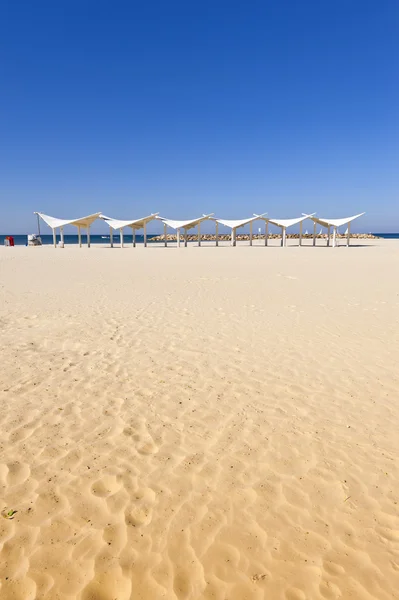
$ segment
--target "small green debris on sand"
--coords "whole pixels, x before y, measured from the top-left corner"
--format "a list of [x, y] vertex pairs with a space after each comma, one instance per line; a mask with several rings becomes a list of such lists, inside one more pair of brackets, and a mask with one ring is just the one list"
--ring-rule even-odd
[[12, 509], [10, 510], [4, 509], [2, 513], [3, 518], [10, 520], [14, 519], [14, 515], [18, 512], [17, 511]]

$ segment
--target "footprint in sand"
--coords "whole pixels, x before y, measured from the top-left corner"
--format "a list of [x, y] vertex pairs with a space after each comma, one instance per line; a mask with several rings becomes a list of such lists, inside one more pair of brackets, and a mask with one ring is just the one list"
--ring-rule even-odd
[[302, 591], [297, 588], [292, 588], [288, 590], [287, 590], [285, 595], [287, 600], [306, 600], [306, 596], [305, 595]]
[[139, 527], [147, 524], [151, 521], [152, 513], [151, 509], [147, 507], [135, 506], [128, 511], [125, 518], [127, 524], [135, 527]]
[[158, 447], [151, 441], [147, 441], [139, 446], [137, 449], [138, 452], [143, 455], [147, 455], [156, 454], [158, 451]]
[[336, 563], [332, 562], [325, 562], [323, 566], [324, 566], [325, 571], [330, 575], [334, 576], [339, 575], [343, 575], [341, 574], [345, 573], [345, 569], [340, 565]]
[[24, 463], [14, 462], [8, 464], [7, 483], [9, 485], [17, 485], [25, 482], [29, 478], [30, 474], [30, 469], [28, 465]]
[[135, 500], [135, 504], [131, 505], [125, 514], [125, 519], [127, 524], [136, 527], [146, 525], [152, 520], [152, 507], [155, 503], [156, 495], [154, 491], [150, 488], [144, 488], [135, 491], [133, 494], [133, 499]]
[[121, 485], [117, 480], [115, 476], [105, 476], [93, 483], [91, 490], [94, 496], [105, 498], [114, 494], [120, 489]]

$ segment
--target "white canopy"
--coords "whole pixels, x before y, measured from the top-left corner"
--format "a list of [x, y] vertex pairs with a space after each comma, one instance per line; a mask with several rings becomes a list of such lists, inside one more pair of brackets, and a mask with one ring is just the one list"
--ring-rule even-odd
[[298, 224], [302, 222], [308, 218], [312, 218], [312, 217], [315, 213], [311, 214], [313, 215], [304, 214], [300, 217], [291, 219], [279, 219], [267, 218], [260, 215], [255, 215], [256, 217], [265, 219], [266, 220], [273, 225], [280, 227], [286, 228]]
[[140, 219], [132, 220], [119, 220], [106, 216], [102, 214], [99, 215], [101, 219], [105, 221], [109, 226], [116, 230], [125, 227], [131, 227], [136, 229], [140, 229], [144, 228], [144, 225], [151, 221], [155, 219], [159, 213], [154, 213]]
[[187, 230], [192, 228], [196, 226], [203, 221], [209, 219], [215, 213], [210, 213], [212, 214], [204, 215], [196, 219], [184, 221], [182, 220], [173, 220], [158, 216], [156, 218], [160, 220], [169, 227], [176, 230], [182, 228]]
[[352, 221], [361, 216], [365, 214], [365, 212], [352, 216], [339, 219], [321, 218], [310, 215], [309, 216], [314, 222], [324, 227], [339, 227], [348, 224]]
[[218, 219], [214, 219], [216, 222], [229, 228], [234, 229], [244, 226], [247, 224], [264, 217], [265, 213], [261, 215], [255, 215], [251, 217], [244, 219], [234, 220]]
[[33, 213], [36, 214], [42, 218], [53, 230], [59, 227], [63, 227], [68, 225], [72, 225], [85, 228], [91, 225], [94, 221], [100, 217], [101, 213], [95, 213], [81, 218], [69, 220], [67, 219], [60, 219], [38, 212]]

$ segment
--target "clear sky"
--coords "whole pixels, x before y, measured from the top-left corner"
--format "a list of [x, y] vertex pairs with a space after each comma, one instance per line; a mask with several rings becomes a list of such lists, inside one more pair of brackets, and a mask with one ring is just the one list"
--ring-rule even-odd
[[[169, 1], [4, 0], [0, 5], [0, 233], [22, 233], [36, 230], [34, 209], [66, 219], [100, 211], [118, 218], [133, 218], [157, 211], [170, 218], [190, 218], [209, 211], [223, 218], [236, 218], [267, 211], [270, 217], [294, 217], [306, 210], [325, 217], [340, 217], [367, 210], [367, 214], [357, 225], [357, 231], [399, 231], [399, 0], [329, 0]], [[105, 226], [98, 224], [93, 231], [101, 231]]]

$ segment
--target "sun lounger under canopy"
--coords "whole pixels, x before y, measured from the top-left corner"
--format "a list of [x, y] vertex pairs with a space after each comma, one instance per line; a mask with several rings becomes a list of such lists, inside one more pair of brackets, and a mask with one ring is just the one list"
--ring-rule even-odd
[[248, 224], [250, 225], [250, 229], [249, 244], [252, 245], [253, 227], [253, 222], [259, 219], [265, 217], [266, 213], [261, 214], [263, 215], [255, 215], [251, 217], [243, 219], [234, 220], [224, 219], [213, 219], [216, 224], [216, 245], [218, 245], [218, 224], [222, 225], [231, 229], [231, 245], [236, 247], [236, 230]]
[[164, 245], [167, 246], [167, 227], [169, 227], [176, 230], [177, 234], [177, 244], [180, 248], [180, 230], [183, 229], [184, 231], [184, 244], [187, 248], [187, 231], [197, 226], [198, 228], [198, 246], [202, 245], [201, 244], [200, 229], [200, 224], [204, 221], [209, 219], [214, 214], [211, 213], [192, 220], [173, 220], [158, 216], [157, 218], [163, 222], [164, 226]]
[[121, 247], [123, 248], [124, 243], [123, 238], [123, 227], [130, 227], [132, 230], [133, 243], [133, 247], [137, 246], [136, 245], [136, 230], [143, 229], [144, 242], [144, 246], [147, 247], [147, 230], [146, 232], [147, 223], [157, 218], [158, 213], [154, 213], [140, 219], [132, 220], [118, 220], [101, 214], [100, 217], [103, 220], [109, 225], [110, 229], [110, 239], [111, 247], [113, 247], [113, 230], [118, 230], [119, 228], [120, 233]]
[[64, 243], [64, 234], [63, 230], [64, 226], [71, 225], [78, 227], [79, 246], [81, 247], [81, 228], [87, 228], [87, 239], [88, 247], [90, 247], [90, 225], [99, 218], [101, 213], [95, 213], [81, 218], [68, 220], [69, 219], [60, 219], [38, 212], [33, 213], [37, 215], [53, 230], [53, 243], [56, 248], [56, 229], [60, 227], [61, 242]]
[[332, 245], [333, 247], [337, 246], [337, 241], [336, 236], [338, 227], [348, 225], [346, 233], [347, 237], [347, 241], [346, 245], [349, 246], [350, 242], [350, 225], [352, 221], [366, 214], [363, 212], [353, 216], [338, 219], [324, 218], [320, 218], [313, 215], [308, 216], [314, 221], [313, 240], [313, 245], [316, 246], [316, 226], [319, 225], [328, 229], [327, 238], [327, 246], [331, 245], [330, 244], [330, 236], [331, 226], [333, 229], [333, 240]]
[[302, 225], [303, 221], [311, 217], [316, 213], [312, 213], [312, 215], [304, 214], [301, 217], [289, 219], [276, 219], [267, 217], [260, 215], [255, 215], [256, 217], [261, 218], [266, 221], [265, 241], [265, 245], [268, 245], [268, 227], [269, 223], [276, 226], [281, 228], [282, 231], [281, 246], [286, 246], [286, 230], [287, 228], [295, 225], [300, 224], [299, 241], [299, 245], [302, 246]]

